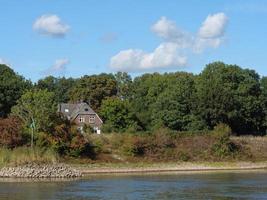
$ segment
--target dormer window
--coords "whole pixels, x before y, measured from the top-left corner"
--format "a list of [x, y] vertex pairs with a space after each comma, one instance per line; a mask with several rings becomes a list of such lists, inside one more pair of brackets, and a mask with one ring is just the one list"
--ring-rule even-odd
[[68, 113], [69, 111], [69, 109], [65, 109], [65, 112]]

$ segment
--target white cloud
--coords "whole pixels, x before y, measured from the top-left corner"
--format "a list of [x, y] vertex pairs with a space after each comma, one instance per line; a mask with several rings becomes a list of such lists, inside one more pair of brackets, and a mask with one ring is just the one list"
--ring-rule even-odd
[[161, 69], [165, 69], [173, 67], [179, 67], [187, 65], [187, 57], [188, 52], [198, 53], [202, 53], [206, 48], [215, 48], [219, 47], [222, 43], [224, 38], [224, 34], [228, 19], [224, 13], [216, 13], [207, 17], [200, 27], [196, 34], [190, 34], [183, 30], [179, 29], [175, 22], [170, 20], [165, 17], [161, 17], [153, 26], [152, 24], [151, 30], [158, 36], [164, 40], [155, 50], [149, 53], [144, 51], [140, 49], [133, 49], [123, 50], [111, 58], [110, 63], [110, 67], [115, 70], [128, 72], [131, 71], [148, 71]]
[[174, 43], [162, 43], [152, 52], [151, 53], [147, 53], [142, 50], [134, 49], [130, 49], [119, 52], [119, 53], [111, 58], [110, 66], [114, 69], [120, 71], [133, 71], [131, 72], [140, 71], [147, 71], [155, 69], [159, 69], [168, 68], [176, 66], [184, 66], [186, 65], [187, 57], [183, 56], [178, 53], [178, 45]]
[[71, 27], [66, 24], [64, 24], [60, 18], [56, 15], [43, 15], [37, 19], [34, 23], [32, 28], [42, 34], [51, 36], [56, 37], [63, 37], [67, 33], [70, 28]]
[[199, 37], [204, 38], [208, 38], [206, 39], [213, 38], [217, 38], [223, 36], [228, 19], [226, 15], [223, 13], [216, 13], [218, 14], [210, 15], [208, 16], [202, 24], [202, 25], [199, 30], [198, 35]]
[[66, 70], [66, 65], [70, 63], [69, 59], [64, 58], [62, 59], [57, 59], [54, 64], [54, 65], [45, 70], [44, 70], [42, 74], [47, 75], [64, 75], [64, 74]]
[[160, 20], [155, 23], [151, 28], [151, 29], [155, 34], [169, 42], [175, 42], [181, 48], [185, 48], [189, 46], [192, 42], [192, 38], [189, 34], [182, 30], [178, 28], [174, 21], [169, 20], [165, 17], [161, 17]]
[[216, 48], [220, 46], [223, 41], [223, 38], [228, 20], [227, 16], [223, 13], [218, 13], [213, 15], [209, 15], [202, 24], [195, 39], [195, 41], [193, 49], [195, 52], [200, 53], [205, 49], [209, 47]]

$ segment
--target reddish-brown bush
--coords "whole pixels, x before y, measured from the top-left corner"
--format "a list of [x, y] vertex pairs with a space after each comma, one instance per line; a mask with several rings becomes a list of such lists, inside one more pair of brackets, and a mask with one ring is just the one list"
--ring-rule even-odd
[[13, 148], [19, 146], [23, 144], [22, 131], [22, 124], [20, 120], [18, 118], [14, 117], [8, 117], [10, 118], [0, 119], [0, 146], [9, 148]]

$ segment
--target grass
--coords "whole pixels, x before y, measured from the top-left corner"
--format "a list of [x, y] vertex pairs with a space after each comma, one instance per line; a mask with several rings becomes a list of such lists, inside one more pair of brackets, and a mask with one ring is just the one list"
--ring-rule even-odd
[[1, 148], [0, 151], [0, 165], [1, 167], [6, 166], [16, 166], [31, 163], [56, 163], [58, 160], [58, 155], [54, 152], [51, 150], [47, 150], [39, 148], [32, 148], [34, 149], [27, 147], [20, 147], [13, 149], [9, 149]]

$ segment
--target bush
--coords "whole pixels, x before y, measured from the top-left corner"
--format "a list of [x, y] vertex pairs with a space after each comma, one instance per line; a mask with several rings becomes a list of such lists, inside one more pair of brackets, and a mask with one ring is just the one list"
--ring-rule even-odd
[[22, 130], [22, 124], [20, 120], [18, 118], [14, 117], [9, 117], [11, 118], [1, 119], [0, 120], [0, 146], [8, 148], [13, 148], [19, 146], [21, 146], [23, 143]]
[[37, 136], [36, 145], [39, 147], [44, 147], [53, 149], [56, 152], [61, 155], [66, 156], [79, 157], [86, 156], [92, 158], [94, 158], [95, 155], [93, 147], [85, 137], [78, 131], [76, 126], [71, 126], [71, 125], [67, 123], [63, 123], [58, 125], [54, 127], [54, 131], [51, 133], [39, 133]]
[[103, 133], [111, 133], [113, 130], [113, 125], [111, 123], [107, 122], [106, 123], [102, 125], [101, 129]]
[[181, 151], [179, 151], [178, 154], [178, 159], [182, 161], [189, 161], [190, 160], [190, 156], [187, 152]]
[[82, 134], [78, 134], [72, 138], [70, 144], [68, 151], [68, 155], [75, 157], [80, 157], [84, 156], [92, 158], [96, 157], [95, 156], [95, 154], [93, 146], [87, 141], [85, 139]]
[[236, 149], [236, 148], [235, 144], [230, 140], [231, 130], [232, 129], [228, 126], [224, 124], [218, 124], [214, 129], [212, 132], [213, 134], [213, 136], [216, 140], [213, 146], [212, 147], [212, 152], [213, 152], [215, 156], [217, 156], [221, 158], [232, 155]]

